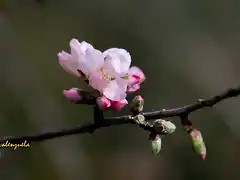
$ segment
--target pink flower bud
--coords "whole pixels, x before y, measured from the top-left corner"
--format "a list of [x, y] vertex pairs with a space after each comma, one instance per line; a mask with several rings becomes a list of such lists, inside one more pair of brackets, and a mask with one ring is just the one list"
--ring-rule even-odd
[[124, 106], [128, 104], [128, 101], [125, 99], [121, 101], [113, 101], [111, 102], [112, 108], [112, 109], [116, 111], [120, 111]]
[[129, 85], [133, 85], [141, 83], [140, 82], [140, 76], [134, 74], [130, 76], [129, 77]]
[[132, 111], [138, 113], [143, 111], [144, 101], [144, 99], [139, 95], [137, 95], [132, 101], [132, 105], [131, 105], [132, 107]]
[[206, 148], [201, 132], [197, 129], [193, 129], [189, 134], [192, 140], [193, 147], [196, 153], [199, 154], [200, 158], [203, 160], [205, 160], [206, 156]]
[[146, 79], [144, 74], [142, 70], [137, 67], [131, 67], [129, 70], [129, 74], [128, 85], [127, 92], [131, 92], [129, 93], [137, 91], [140, 87], [140, 84]]
[[143, 100], [142, 96], [138, 95], [135, 97], [138, 101], [142, 101]]
[[74, 102], [82, 99], [81, 95], [79, 93], [77, 88], [73, 88], [69, 90], [63, 90], [63, 94], [65, 97], [66, 98], [69, 100], [74, 101]]
[[201, 159], [204, 160], [206, 159], [206, 153], [201, 153], [200, 156]]
[[135, 81], [135, 85], [136, 83], [140, 83], [139, 84], [143, 82], [146, 78], [143, 72], [140, 68], [134, 66], [129, 69], [129, 74], [131, 75], [129, 79], [131, 81], [129, 82], [130, 84]]
[[102, 97], [98, 97], [96, 100], [96, 102], [99, 108], [103, 110], [108, 109], [111, 105], [111, 104], [110, 100], [105, 97], [106, 96], [100, 96]]

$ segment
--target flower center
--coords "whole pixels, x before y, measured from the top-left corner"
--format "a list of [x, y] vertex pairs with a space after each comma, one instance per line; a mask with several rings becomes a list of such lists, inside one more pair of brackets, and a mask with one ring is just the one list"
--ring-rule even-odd
[[124, 75], [120, 77], [123, 79], [128, 80], [128, 76], [129, 77], [127, 73]]
[[102, 68], [101, 67], [100, 71], [102, 74], [102, 78], [110, 81], [115, 80], [115, 78], [110, 76], [107, 72], [106, 69]]
[[[116, 79], [116, 78], [111, 76], [107, 73], [106, 69], [102, 68], [100, 70], [102, 73], [102, 78], [106, 79], [107, 80], [112, 81]], [[121, 78], [127, 80], [128, 80], [128, 76], [129, 77], [127, 73], [120, 77]], [[113, 67], [112, 72], [115, 73], [115, 69]]]

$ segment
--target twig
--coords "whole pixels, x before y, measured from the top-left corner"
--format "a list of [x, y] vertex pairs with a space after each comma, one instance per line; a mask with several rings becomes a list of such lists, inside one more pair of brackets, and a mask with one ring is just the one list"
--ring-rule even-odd
[[[104, 118], [100, 123], [94, 123], [94, 122], [82, 125], [67, 129], [63, 129], [59, 131], [47, 132], [25, 136], [17, 137], [4, 137], [4, 138], [0, 140], [0, 143], [3, 143], [7, 141], [13, 143], [17, 143], [25, 141], [25, 140], [31, 142], [37, 142], [55, 138], [60, 137], [76, 134], [92, 133], [96, 130], [101, 128], [108, 127], [116, 125], [129, 124], [135, 124], [132, 118], [132, 115], [126, 115], [124, 116]], [[206, 107], [210, 107], [218, 103], [223, 100], [233, 97], [238, 96], [240, 93], [240, 87], [236, 87], [238, 88], [231, 88], [224, 92], [218, 95], [211, 97], [210, 98], [205, 100], [201, 99], [199, 99], [196, 103], [177, 108], [171, 109], [163, 109], [159, 111], [147, 112], [142, 113], [142, 114], [145, 118], [146, 121], [163, 118], [170, 117], [178, 116], [179, 118], [180, 116], [183, 121], [183, 117], [186, 117], [191, 113], [198, 110]]]

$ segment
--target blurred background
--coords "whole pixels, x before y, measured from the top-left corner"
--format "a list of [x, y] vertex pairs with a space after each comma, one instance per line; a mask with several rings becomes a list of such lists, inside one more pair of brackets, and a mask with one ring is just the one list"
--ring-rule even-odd
[[[17, 136], [39, 132], [50, 131], [71, 127], [92, 120], [92, 107], [72, 104], [63, 98], [61, 90], [73, 87], [83, 87], [84, 83], [67, 73], [60, 67], [56, 54], [62, 50], [69, 51], [69, 41], [73, 38], [89, 42], [99, 49], [104, 50], [111, 47], [118, 47], [127, 49], [132, 55], [132, 64], [139, 66], [144, 70], [147, 79], [141, 87], [141, 94], [145, 99], [145, 111], [150, 111], [166, 108], [172, 108], [195, 102], [197, 98], [204, 98], [220, 93], [228, 88], [240, 85], [240, 0], [234, 0], [56, 0], [0, 0], [0, 136]], [[163, 140], [163, 148], [159, 156], [152, 155], [147, 133], [133, 126], [121, 126], [102, 129], [93, 134], [77, 135], [32, 144], [31, 148], [13, 151], [9, 149], [1, 149], [0, 166], [0, 180], [40, 180], [44, 179], [59, 180], [166, 180], [240, 180], [240, 110], [240, 98], [234, 98], [225, 101], [213, 107], [192, 113], [190, 117], [194, 126], [199, 128], [202, 132], [208, 149], [206, 161], [201, 161], [197, 154], [192, 151], [190, 138], [183, 131], [178, 118], [170, 118], [177, 126], [177, 131]], [[126, 108], [117, 115], [128, 113]], [[111, 113], [106, 114], [112, 116], [117, 114]]]

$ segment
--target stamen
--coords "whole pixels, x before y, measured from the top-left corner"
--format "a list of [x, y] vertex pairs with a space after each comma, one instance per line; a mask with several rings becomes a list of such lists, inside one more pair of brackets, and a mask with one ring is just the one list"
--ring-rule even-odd
[[127, 80], [129, 78], [128, 74], [126, 74], [121, 77], [121, 78]]
[[102, 78], [106, 79], [110, 81], [115, 80], [115, 78], [110, 76], [107, 74], [105, 69], [103, 68], [100, 69], [100, 70], [102, 73]]

